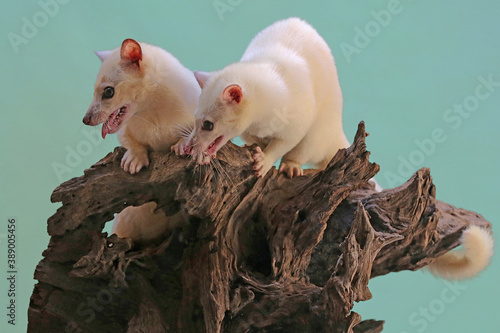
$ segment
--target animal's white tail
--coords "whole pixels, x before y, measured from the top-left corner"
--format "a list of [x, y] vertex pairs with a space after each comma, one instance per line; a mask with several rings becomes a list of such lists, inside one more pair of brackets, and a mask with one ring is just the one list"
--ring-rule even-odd
[[434, 274], [446, 279], [457, 280], [471, 278], [475, 276], [489, 265], [491, 257], [493, 254], [493, 247], [494, 241], [488, 230], [475, 226], [471, 226], [464, 231], [461, 238], [462, 250], [453, 251], [445, 254], [426, 267]]

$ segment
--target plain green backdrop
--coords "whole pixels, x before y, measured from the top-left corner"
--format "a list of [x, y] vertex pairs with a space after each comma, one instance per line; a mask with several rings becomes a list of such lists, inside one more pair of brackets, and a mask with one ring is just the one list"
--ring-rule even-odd
[[[495, 226], [500, 217], [498, 200], [499, 126], [500, 86], [500, 2], [496, 0], [467, 0], [317, 1], [263, 0], [93, 1], [59, 0], [25, 1], [3, 0], [0, 15], [0, 107], [1, 111], [0, 200], [0, 331], [5, 332], [26, 332], [28, 301], [34, 287], [33, 272], [49, 240], [45, 223], [60, 205], [50, 203], [51, 192], [63, 181], [82, 174], [83, 170], [104, 156], [118, 144], [116, 136], [108, 136], [104, 141], [82, 124], [82, 118], [92, 99], [93, 85], [101, 62], [91, 51], [115, 48], [127, 37], [161, 46], [176, 56], [190, 69], [214, 70], [238, 60], [253, 36], [274, 21], [292, 16], [298, 16], [310, 22], [326, 40], [335, 56], [344, 96], [344, 129], [351, 140], [359, 121], [364, 120], [370, 136], [367, 142], [372, 161], [379, 163], [382, 168], [377, 178], [383, 187], [395, 187], [422, 166], [430, 167], [437, 189], [437, 198], [457, 206], [479, 212]], [[491, 266], [476, 279], [452, 285], [423, 272], [404, 272], [376, 278], [369, 282], [374, 298], [353, 308], [365, 319], [386, 319], [385, 332], [407, 333], [420, 332], [498, 332], [500, 326], [498, 274], [500, 261], [496, 255]], [[6, 234], [8, 217], [16, 217], [18, 230], [17, 326], [7, 325]], [[80, 157], [66, 160], [73, 150]], [[55, 166], [65, 165], [67, 169], [57, 172]], [[483, 80], [494, 82], [484, 87]]]

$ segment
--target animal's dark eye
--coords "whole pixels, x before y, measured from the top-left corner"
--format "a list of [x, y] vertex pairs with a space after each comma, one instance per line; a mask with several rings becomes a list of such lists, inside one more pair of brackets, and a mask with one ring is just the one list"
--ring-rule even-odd
[[114, 88], [109, 86], [104, 89], [102, 96], [103, 99], [109, 99], [113, 97], [114, 95]]
[[202, 126], [202, 130], [211, 131], [213, 130], [213, 123], [207, 120], [205, 121], [204, 121]]

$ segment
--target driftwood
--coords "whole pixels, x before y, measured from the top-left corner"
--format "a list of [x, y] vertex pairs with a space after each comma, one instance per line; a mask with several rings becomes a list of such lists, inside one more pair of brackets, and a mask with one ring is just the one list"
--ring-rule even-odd
[[[51, 200], [63, 204], [48, 221], [49, 245], [34, 274], [38, 282], [31, 297], [28, 332], [342, 332], [382, 332], [383, 321], [361, 321], [361, 316], [351, 311], [354, 302], [365, 301], [372, 297], [367, 285], [370, 278], [402, 270], [418, 270], [458, 245], [461, 233], [471, 223], [490, 229], [490, 224], [479, 215], [435, 200], [435, 189], [428, 169], [421, 169], [404, 185], [378, 193], [366, 182], [379, 171], [379, 166], [369, 162], [365, 144], [366, 133], [361, 122], [352, 147], [339, 151], [325, 170], [290, 180], [273, 169], [262, 179], [257, 179], [252, 171], [251, 147], [238, 147], [228, 143], [218, 154], [219, 169], [196, 165], [188, 159], [177, 157], [170, 153], [151, 153], [151, 166], [135, 175], [129, 175], [119, 168], [125, 149], [117, 148], [79, 177], [65, 182], [54, 191]], [[137, 206], [154, 200], [168, 216], [181, 212], [188, 223], [153, 244], [135, 247], [130, 240], [102, 233], [105, 223], [128, 205]]]

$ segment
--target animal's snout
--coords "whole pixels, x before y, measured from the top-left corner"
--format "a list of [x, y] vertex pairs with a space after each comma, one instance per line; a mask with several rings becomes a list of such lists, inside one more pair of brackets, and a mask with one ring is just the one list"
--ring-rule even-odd
[[83, 123], [86, 125], [91, 125], [92, 117], [89, 115], [85, 115], [83, 119]]

